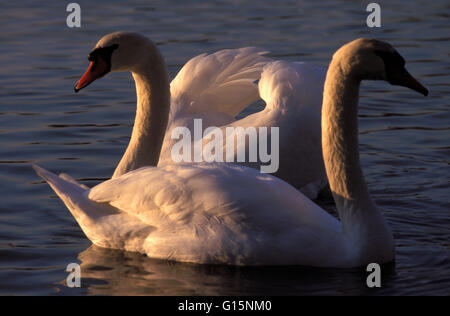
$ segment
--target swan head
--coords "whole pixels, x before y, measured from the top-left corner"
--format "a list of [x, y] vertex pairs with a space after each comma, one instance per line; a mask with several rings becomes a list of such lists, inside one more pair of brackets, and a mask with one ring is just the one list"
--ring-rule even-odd
[[100, 39], [88, 56], [90, 64], [86, 72], [75, 85], [74, 89], [76, 93], [87, 86], [94, 81], [104, 76], [110, 72], [120, 72], [127, 71], [138, 72], [141, 67], [150, 60], [161, 58], [158, 50], [151, 40], [140, 34], [131, 32], [116, 32], [106, 35]]
[[341, 47], [333, 56], [333, 61], [340, 62], [340, 68], [346, 75], [350, 75], [358, 80], [384, 80], [393, 85], [398, 85], [410, 88], [424, 95], [428, 95], [428, 90], [415, 79], [405, 68], [405, 60], [391, 44], [377, 40], [364, 38], [360, 38], [349, 43]]

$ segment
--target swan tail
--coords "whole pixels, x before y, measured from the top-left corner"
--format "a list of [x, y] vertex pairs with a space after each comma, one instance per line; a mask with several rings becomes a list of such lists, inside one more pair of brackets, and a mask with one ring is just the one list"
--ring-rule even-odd
[[35, 164], [32, 165], [32, 166], [36, 173], [49, 184], [58, 196], [63, 199], [61, 196], [72, 195], [76, 194], [79, 195], [83, 194], [87, 189], [81, 185], [77, 183], [74, 179], [67, 175], [63, 174], [59, 176]]
[[[85, 186], [81, 185], [68, 175], [59, 176], [33, 163], [33, 167], [37, 174], [47, 182], [70, 211], [87, 237], [95, 244], [100, 247], [122, 249], [141, 252], [144, 239], [154, 228], [145, 224], [137, 218], [128, 215], [112, 206], [107, 203], [98, 203], [88, 198], [90, 189]], [[125, 241], [122, 236], [129, 236]]]
[[87, 211], [91, 209], [95, 209], [94, 202], [89, 201], [85, 192], [89, 191], [77, 184], [67, 180], [37, 165], [33, 164], [32, 167], [39, 176], [48, 183], [53, 190], [63, 202], [72, 214], [86, 234], [85, 228], [90, 227], [95, 225], [95, 221], [92, 215]]
[[223, 50], [210, 55], [202, 54], [188, 61], [171, 83], [171, 93], [173, 101], [172, 105], [174, 111], [182, 110], [186, 113], [191, 114], [210, 112], [218, 112], [234, 117], [238, 114], [246, 107], [259, 99], [258, 89], [255, 81], [259, 80], [264, 66], [270, 60], [263, 56], [267, 51], [252, 47]]
[[72, 183], [78, 186], [83, 189], [87, 190], [90, 188], [85, 185], [78, 182], [73, 178], [67, 174], [63, 173], [62, 172], [59, 176], [60, 178]]
[[64, 203], [78, 222], [82, 227], [87, 224], [89, 226], [95, 219], [96, 211], [91, 213], [89, 210], [95, 210], [96, 203], [88, 199], [88, 193], [90, 190], [83, 187], [74, 181], [73, 178], [65, 176], [61, 177], [37, 165], [33, 164], [32, 166], [38, 175], [48, 183], [53, 190]]

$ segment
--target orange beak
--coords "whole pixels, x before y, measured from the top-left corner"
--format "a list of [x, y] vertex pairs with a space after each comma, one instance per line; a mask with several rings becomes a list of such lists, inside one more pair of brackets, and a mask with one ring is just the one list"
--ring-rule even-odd
[[108, 71], [108, 66], [106, 62], [101, 58], [97, 58], [96, 61], [91, 62], [88, 68], [84, 74], [79, 81], [75, 84], [74, 91], [77, 92], [82, 89], [84, 88], [97, 79], [101, 77], [107, 73]]

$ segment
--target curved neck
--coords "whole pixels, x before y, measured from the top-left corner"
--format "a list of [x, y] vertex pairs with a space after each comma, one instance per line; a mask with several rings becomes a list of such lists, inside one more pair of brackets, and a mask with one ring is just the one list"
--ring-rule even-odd
[[148, 60], [132, 70], [132, 75], [135, 81], [137, 98], [137, 107], [134, 125], [130, 141], [125, 153], [115, 171], [113, 177], [117, 177], [130, 171], [146, 166], [156, 166], [158, 162], [161, 149], [167, 125], [170, 105], [170, 87], [168, 75], [163, 58], [159, 53], [152, 55]]
[[360, 165], [358, 142], [358, 117], [357, 119], [360, 81], [357, 77], [353, 76], [349, 67], [342, 67], [348, 64], [345, 59], [334, 58], [330, 65], [325, 82], [322, 112], [322, 145], [324, 161], [329, 182], [345, 234], [350, 240], [354, 251], [362, 258], [389, 256], [393, 246], [392, 234], [386, 224], [382, 215], [371, 199]]
[[[330, 66], [325, 83], [324, 90], [324, 96], [322, 112], [322, 141], [324, 160], [331, 189], [334, 194], [347, 200], [360, 203], [371, 199], [367, 189], [360, 166], [358, 143], [358, 122], [357, 118], [360, 81], [345, 73], [337, 62], [333, 60]], [[337, 201], [338, 210], [342, 210], [343, 206]]]

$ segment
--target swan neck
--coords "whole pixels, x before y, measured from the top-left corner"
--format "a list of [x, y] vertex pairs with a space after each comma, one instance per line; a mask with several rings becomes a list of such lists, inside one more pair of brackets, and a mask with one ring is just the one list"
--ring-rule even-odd
[[333, 59], [328, 71], [325, 83], [322, 113], [322, 146], [325, 166], [331, 189], [341, 221], [344, 234], [349, 238], [351, 251], [353, 252], [358, 264], [364, 263], [370, 259], [386, 262], [393, 258], [393, 238], [389, 228], [386, 224], [383, 216], [371, 199], [360, 165], [358, 142], [358, 106], [360, 79], [351, 72], [355, 70], [348, 71], [348, 67], [341, 67], [348, 64], [345, 60]]
[[132, 70], [132, 75], [135, 82], [137, 99], [137, 106], [134, 124], [130, 141], [126, 151], [115, 171], [113, 178], [121, 175], [133, 170], [146, 166], [157, 166], [165, 133], [167, 126], [170, 104], [170, 87], [168, 75], [162, 56], [157, 52], [147, 61]]
[[358, 122], [357, 118], [360, 81], [344, 71], [339, 62], [333, 61], [331, 64], [326, 78], [324, 90], [324, 98], [322, 112], [322, 141], [325, 166], [333, 194], [351, 201], [357, 201], [370, 199], [360, 166], [358, 142]]

